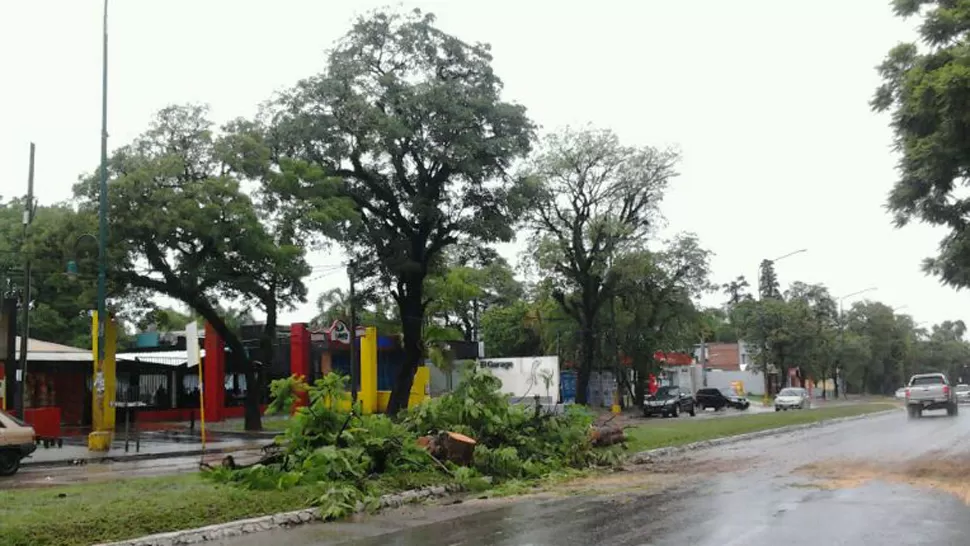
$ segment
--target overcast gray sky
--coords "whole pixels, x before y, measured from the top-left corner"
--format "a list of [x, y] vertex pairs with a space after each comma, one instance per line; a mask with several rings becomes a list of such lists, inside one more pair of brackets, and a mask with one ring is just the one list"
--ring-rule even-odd
[[[933, 253], [942, 232], [919, 226], [894, 231], [882, 207], [895, 175], [887, 118], [870, 113], [867, 102], [879, 81], [874, 68], [895, 43], [912, 39], [914, 23], [892, 18], [888, 0], [825, 0], [796, 3], [771, 0], [698, 1], [612, 0], [557, 2], [549, 0], [443, 0], [402, 3], [436, 13], [441, 27], [467, 40], [492, 43], [497, 73], [505, 80], [507, 97], [527, 106], [533, 119], [547, 129], [586, 122], [614, 129], [626, 144], [680, 147], [685, 159], [662, 207], [669, 220], [668, 232], [693, 230], [716, 255], [712, 264], [718, 282], [743, 274], [753, 281], [759, 261], [806, 247], [810, 251], [776, 264], [783, 286], [795, 280], [823, 283], [837, 296], [878, 285], [872, 296], [930, 323], [967, 317], [968, 296], [943, 287], [920, 272], [920, 259]], [[274, 92], [323, 69], [324, 50], [349, 28], [353, 15], [388, 2], [319, 0], [112, 0], [110, 20], [109, 145], [121, 146], [143, 130], [154, 111], [171, 103], [209, 102], [218, 121], [254, 114], [256, 105]], [[38, 143], [37, 192], [43, 204], [68, 198], [78, 174], [95, 168], [99, 160], [101, 0], [2, 0], [0, 12], [0, 196], [24, 193], [29, 140]], [[285, 321], [310, 319], [316, 294], [347, 282], [339, 271], [310, 281], [310, 302], [281, 318]], [[317, 253], [309, 261], [318, 267], [340, 263], [341, 256]], [[522, 245], [506, 245], [502, 249], [512, 260]]]

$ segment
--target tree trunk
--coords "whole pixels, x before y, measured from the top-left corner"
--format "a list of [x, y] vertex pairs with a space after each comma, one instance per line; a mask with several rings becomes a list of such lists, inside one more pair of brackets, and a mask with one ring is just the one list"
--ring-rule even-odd
[[259, 410], [260, 396], [265, 386], [266, 371], [272, 366], [275, 357], [274, 350], [278, 312], [275, 300], [264, 302], [267, 315], [260, 341], [259, 359], [262, 365], [258, 368], [251, 364], [246, 370], [245, 375], [248, 388], [244, 404], [245, 430], [250, 431], [256, 431], [261, 430], [261, 422]]
[[207, 321], [220, 336], [230, 350], [231, 357], [239, 368], [243, 369], [247, 382], [247, 394], [244, 405], [245, 411], [245, 429], [254, 431], [261, 430], [261, 417], [259, 411], [259, 391], [256, 382], [256, 375], [253, 363], [246, 355], [246, 351], [238, 334], [230, 329], [223, 318], [219, 315], [211, 304], [203, 298], [183, 298], [188, 304]]
[[261, 423], [261, 417], [259, 409], [260, 395], [262, 391], [262, 383], [260, 379], [263, 374], [257, 372], [251, 364], [245, 370], [244, 375], [246, 379], [247, 389], [244, 405], [244, 427], [246, 431], [258, 431], [262, 430]]
[[649, 377], [647, 362], [641, 354], [640, 356], [635, 357], [637, 364], [634, 389], [634, 404], [637, 408], [643, 406], [644, 401], [647, 391], [648, 375]]
[[588, 393], [589, 381], [593, 365], [595, 354], [595, 339], [593, 330], [590, 321], [585, 321], [582, 326], [581, 337], [581, 353], [580, 366], [577, 375], [577, 382], [576, 403], [584, 405], [588, 404]]
[[387, 408], [387, 413], [392, 416], [407, 407], [415, 373], [424, 360], [424, 344], [422, 336], [422, 327], [424, 319], [423, 290], [423, 279], [409, 281], [405, 286], [405, 293], [400, 295], [399, 308], [402, 319], [402, 330], [405, 359], [394, 383]]

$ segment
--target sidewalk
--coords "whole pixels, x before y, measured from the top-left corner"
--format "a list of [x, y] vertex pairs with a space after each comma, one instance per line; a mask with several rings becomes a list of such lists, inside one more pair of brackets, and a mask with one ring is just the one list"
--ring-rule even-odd
[[[176, 442], [170, 441], [143, 440], [137, 452], [134, 440], [129, 443], [128, 453], [124, 449], [124, 441], [115, 440], [109, 452], [94, 452], [87, 449], [86, 445], [76, 444], [66, 444], [61, 448], [54, 447], [48, 448], [40, 447], [28, 458], [23, 460], [22, 465], [26, 467], [37, 466], [69, 466], [83, 464], [154, 459], [201, 455], [203, 453], [201, 443], [194, 441]], [[205, 453], [210, 454], [259, 449], [271, 442], [265, 439], [251, 439], [227, 438], [207, 443]]]

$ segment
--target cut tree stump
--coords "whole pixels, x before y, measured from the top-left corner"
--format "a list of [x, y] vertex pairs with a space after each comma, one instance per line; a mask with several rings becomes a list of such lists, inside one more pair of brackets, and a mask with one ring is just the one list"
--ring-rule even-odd
[[474, 449], [477, 443], [474, 439], [462, 434], [453, 432], [446, 432], [441, 435], [440, 439], [444, 454], [445, 459], [460, 465], [467, 466], [473, 462]]
[[473, 462], [474, 449], [477, 443], [474, 439], [462, 434], [454, 432], [442, 432], [433, 436], [418, 437], [417, 444], [425, 449], [435, 457], [441, 460], [447, 460], [459, 465], [468, 466]]

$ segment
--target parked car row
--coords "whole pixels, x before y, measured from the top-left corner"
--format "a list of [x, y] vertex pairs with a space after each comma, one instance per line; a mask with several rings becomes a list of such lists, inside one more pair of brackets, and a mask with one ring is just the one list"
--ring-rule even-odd
[[745, 411], [751, 403], [744, 397], [738, 395], [727, 389], [705, 388], [699, 389], [695, 395], [676, 386], [665, 386], [659, 388], [655, 393], [646, 397], [643, 406], [643, 414], [648, 417], [658, 415], [665, 417], [678, 417], [682, 412], [694, 416], [698, 408], [702, 410], [712, 408], [716, 411], [729, 407]]

